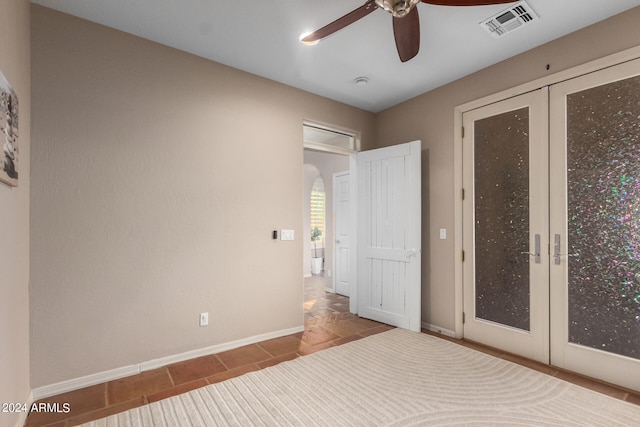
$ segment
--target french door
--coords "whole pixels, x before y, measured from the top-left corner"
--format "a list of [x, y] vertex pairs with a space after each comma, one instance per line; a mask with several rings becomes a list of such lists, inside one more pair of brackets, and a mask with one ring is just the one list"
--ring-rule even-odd
[[[463, 140], [464, 186], [471, 193], [463, 203], [463, 247], [470, 257], [464, 264], [464, 337], [537, 360], [640, 391], [640, 59], [556, 84], [537, 91], [465, 113], [463, 117], [466, 132], [472, 131]], [[542, 111], [541, 122], [536, 119], [536, 111]]]
[[548, 333], [548, 257], [546, 253], [548, 242], [548, 187], [547, 100], [546, 91], [539, 90], [471, 111], [464, 114], [463, 162], [465, 197], [463, 202], [464, 296], [464, 337], [539, 361], [548, 362]]
[[551, 133], [550, 163], [551, 173], [550, 199], [551, 241], [550, 267], [551, 279], [551, 364], [640, 391], [640, 61], [636, 60], [552, 86], [550, 91]]

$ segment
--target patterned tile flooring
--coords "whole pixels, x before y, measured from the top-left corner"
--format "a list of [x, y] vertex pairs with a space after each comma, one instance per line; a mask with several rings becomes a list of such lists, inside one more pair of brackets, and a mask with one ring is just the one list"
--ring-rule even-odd
[[[32, 413], [29, 417], [26, 426], [70, 427], [153, 402], [285, 361], [391, 329], [388, 325], [361, 318], [349, 312], [349, 298], [324, 291], [324, 276], [314, 276], [305, 280], [305, 328], [304, 332], [253, 344], [220, 353], [170, 365], [129, 377], [104, 383], [49, 398], [42, 401], [53, 403], [68, 403], [71, 409], [70, 413]], [[640, 405], [640, 394], [599, 382], [475, 343], [440, 336], [451, 341], [528, 367], [565, 380], [632, 403]]]

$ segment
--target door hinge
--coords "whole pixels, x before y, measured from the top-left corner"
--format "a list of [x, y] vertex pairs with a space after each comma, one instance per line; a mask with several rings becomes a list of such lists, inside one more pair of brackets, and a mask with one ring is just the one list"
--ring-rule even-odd
[[462, 314], [462, 323], [465, 324], [466, 320], [465, 313], [464, 311]]
[[463, 187], [461, 190], [461, 199], [464, 200], [465, 200], [465, 191]]
[[461, 138], [463, 138], [464, 140], [465, 134], [465, 130], [464, 126], [462, 127], [461, 128]]
[[465, 260], [465, 252], [463, 249], [461, 257], [463, 263]]

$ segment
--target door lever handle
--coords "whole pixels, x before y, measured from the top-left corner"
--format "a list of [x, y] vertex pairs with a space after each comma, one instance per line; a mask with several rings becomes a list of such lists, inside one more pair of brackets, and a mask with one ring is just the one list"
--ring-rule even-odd
[[536, 264], [540, 264], [541, 262], [540, 247], [540, 235], [535, 233], [534, 238], [534, 251], [536, 252], [521, 252], [521, 254], [527, 254], [534, 257], [534, 261]]
[[563, 256], [573, 257], [577, 257], [580, 255], [576, 253], [574, 254], [561, 254], [560, 252], [561, 246], [560, 241], [561, 237], [560, 234], [555, 234], [554, 237], [554, 264], [556, 265], [560, 265], [561, 261], [560, 257]]
[[421, 252], [419, 249], [418, 249], [413, 248], [408, 250], [408, 253], [406, 257], [407, 259], [415, 257]]

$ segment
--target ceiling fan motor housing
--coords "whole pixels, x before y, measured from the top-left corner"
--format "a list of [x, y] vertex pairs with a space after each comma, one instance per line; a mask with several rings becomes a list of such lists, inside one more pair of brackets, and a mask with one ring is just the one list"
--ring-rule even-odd
[[407, 15], [414, 6], [422, 0], [375, 0], [375, 3], [386, 11], [392, 14], [394, 17], [401, 18]]

